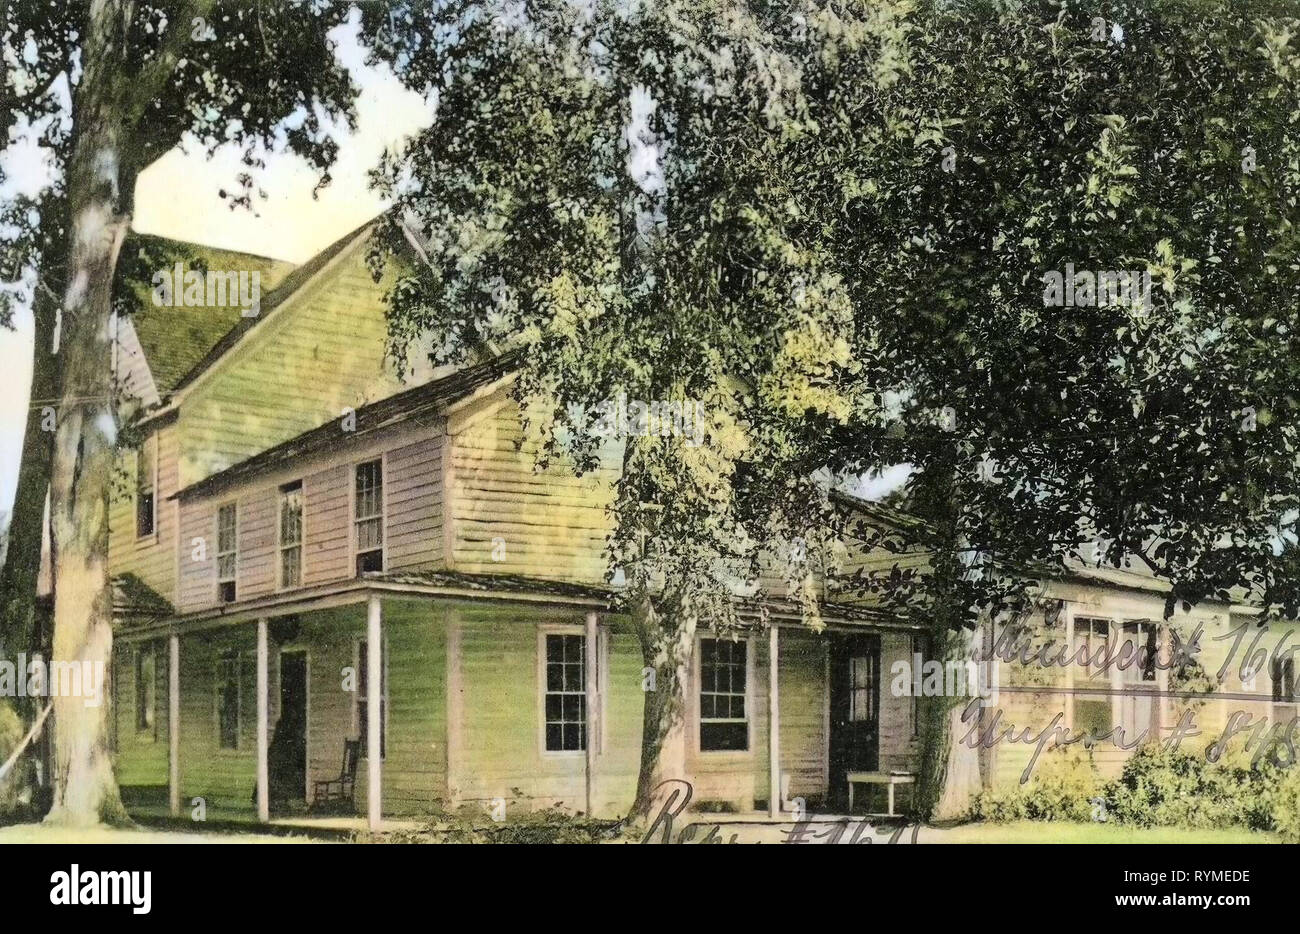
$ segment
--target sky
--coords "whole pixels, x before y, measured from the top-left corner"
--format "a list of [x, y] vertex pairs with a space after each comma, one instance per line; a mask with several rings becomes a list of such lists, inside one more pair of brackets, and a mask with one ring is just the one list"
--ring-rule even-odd
[[[174, 149], [139, 174], [133, 230], [301, 263], [380, 212], [385, 205], [368, 189], [367, 173], [384, 150], [432, 121], [434, 111], [424, 98], [403, 88], [388, 68], [366, 68], [354, 24], [335, 30], [338, 57], [351, 72], [361, 91], [357, 104], [358, 120], [355, 132], [335, 134], [341, 146], [331, 185], [311, 197], [318, 177], [300, 158], [269, 153], [260, 181], [269, 198], [255, 202], [252, 211], [231, 208], [217, 194], [242, 170], [237, 147], [219, 150], [210, 161], [201, 149]], [[13, 498], [31, 382], [32, 322], [30, 312], [15, 315], [15, 331], [0, 330], [0, 368], [7, 391], [0, 394], [0, 509], [7, 513]], [[12, 133], [0, 157], [4, 164], [7, 191], [38, 191], [50, 174], [42, 152]]]

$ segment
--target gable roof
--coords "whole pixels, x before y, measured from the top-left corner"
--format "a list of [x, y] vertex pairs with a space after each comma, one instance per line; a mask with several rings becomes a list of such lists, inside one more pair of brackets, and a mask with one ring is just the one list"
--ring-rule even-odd
[[301, 288], [355, 240], [375, 223], [371, 220], [350, 231], [306, 262], [284, 275], [270, 292], [262, 297], [259, 314], [254, 317], [245, 317], [236, 312], [233, 322], [213, 344], [180, 375], [174, 387], [177, 391], [191, 384], [263, 321], [290, 296]]
[[240, 308], [229, 305], [205, 307], [159, 306], [152, 301], [152, 276], [156, 269], [172, 270], [178, 262], [185, 271], [201, 268], [217, 271], [245, 271], [260, 273], [261, 287], [278, 292], [295, 266], [287, 261], [144, 234], [132, 234], [123, 247], [119, 270], [122, 285], [129, 293], [121, 297], [128, 302], [130, 319], [159, 394], [165, 396], [175, 390], [184, 378], [230, 331], [249, 319], [242, 317]]
[[[346, 433], [347, 442], [397, 424], [438, 417], [446, 407], [471, 395], [478, 390], [504, 379], [517, 367], [518, 354], [508, 353], [485, 362], [463, 369], [444, 377], [360, 407], [355, 412], [355, 427]], [[337, 446], [343, 440], [338, 419], [332, 419], [326, 423], [250, 457], [178, 491], [172, 498], [185, 498], [206, 493], [292, 462], [302, 457]]]

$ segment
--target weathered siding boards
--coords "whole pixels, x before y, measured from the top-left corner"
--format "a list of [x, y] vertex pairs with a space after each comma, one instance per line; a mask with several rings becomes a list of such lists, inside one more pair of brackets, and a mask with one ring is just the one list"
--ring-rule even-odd
[[181, 480], [185, 486], [342, 415], [344, 407], [355, 408], [406, 388], [385, 356], [386, 326], [382, 296], [389, 283], [374, 283], [364, 262], [365, 240], [361, 235], [294, 295], [277, 308], [182, 394], [179, 421], [184, 439]]
[[136, 469], [137, 455], [134, 450], [122, 449], [115, 457], [114, 482], [111, 486], [109, 521], [109, 564], [112, 574], [132, 573], [167, 600], [174, 600], [176, 588], [175, 546], [176, 540], [176, 512], [170, 498], [177, 490], [178, 430], [174, 423], [162, 426], [151, 436], [156, 447], [154, 492], [155, 498], [155, 524], [153, 534], [137, 538], [136, 511]]
[[462, 415], [450, 421], [449, 506], [451, 549], [450, 564], [457, 570], [473, 573], [494, 573], [601, 583], [605, 576], [604, 546], [613, 521], [610, 512], [616, 467], [612, 449], [600, 468], [580, 478], [562, 463], [554, 463], [544, 471], [535, 470], [534, 451], [523, 445], [518, 408], [513, 402], [498, 399], [483, 403], [480, 412]]
[[[278, 588], [278, 518], [280, 486], [299, 479], [303, 484], [304, 535], [303, 548], [303, 586], [355, 577], [352, 559], [353, 465], [382, 456], [385, 462], [385, 553], [387, 570], [422, 570], [442, 567], [442, 436], [425, 426], [401, 425], [373, 434], [350, 446], [342, 441], [338, 449], [304, 458], [300, 463], [258, 476], [205, 496], [185, 499], [180, 505], [182, 535], [178, 547], [181, 583], [177, 606], [183, 612], [213, 606], [216, 600], [216, 511], [222, 503], [236, 501], [239, 530], [238, 598], [269, 594]], [[195, 562], [193, 538], [205, 538], [205, 560]]]

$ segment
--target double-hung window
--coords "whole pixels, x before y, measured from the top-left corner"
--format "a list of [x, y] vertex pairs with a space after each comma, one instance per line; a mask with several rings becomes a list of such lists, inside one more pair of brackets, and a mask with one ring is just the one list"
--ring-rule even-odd
[[745, 751], [749, 745], [749, 729], [747, 699], [747, 642], [705, 638], [700, 641], [700, 678], [699, 699], [700, 721], [700, 750], [705, 751]]
[[545, 638], [545, 681], [544, 702], [545, 724], [545, 750], [549, 752], [581, 751], [586, 749], [587, 698], [586, 693], [586, 636], [579, 634], [546, 633]]
[[227, 603], [236, 601], [237, 547], [237, 513], [236, 504], [232, 502], [223, 505], [218, 509], [217, 520], [217, 565], [218, 597], [220, 602]]
[[136, 455], [136, 477], [135, 492], [136, 514], [136, 530], [137, 538], [144, 538], [154, 534], [156, 527], [156, 502], [155, 495], [157, 435], [152, 435], [141, 443]]
[[1135, 620], [1123, 622], [1121, 651], [1116, 655], [1122, 685], [1121, 704], [1121, 724], [1125, 732], [1125, 743], [1134, 742], [1144, 735], [1147, 740], [1159, 739], [1160, 713], [1157, 666], [1159, 651], [1159, 625], [1153, 621]]
[[1286, 725], [1297, 713], [1297, 700], [1294, 655], [1283, 656], [1278, 655], [1271, 658], [1270, 671], [1272, 686], [1273, 714], [1272, 719], [1274, 724]]
[[1073, 698], [1074, 728], [1078, 732], [1088, 731], [1098, 737], [1107, 735], [1114, 727], [1110, 687], [1110, 669], [1106, 664], [1110, 654], [1111, 623], [1109, 619], [1078, 616], [1073, 619], [1074, 644], [1071, 660], [1075, 667], [1074, 679], [1075, 687], [1085, 689]]
[[383, 570], [383, 491], [382, 458], [356, 465], [354, 515], [356, 552], [356, 575]]
[[300, 480], [280, 487], [279, 520], [279, 585], [282, 589], [300, 586], [302, 581], [303, 505], [302, 484]]
[[[369, 674], [368, 655], [369, 641], [364, 639], [357, 642], [357, 672], [356, 713], [361, 756], [368, 755], [369, 706], [368, 681]], [[386, 716], [387, 712], [386, 653], [381, 646], [381, 654], [378, 667], [380, 674], [380, 712], [379, 716], [380, 728], [380, 759], [386, 755]]]

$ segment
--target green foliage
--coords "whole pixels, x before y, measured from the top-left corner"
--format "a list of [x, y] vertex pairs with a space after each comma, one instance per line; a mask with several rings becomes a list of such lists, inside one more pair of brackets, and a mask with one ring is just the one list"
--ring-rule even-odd
[[623, 830], [621, 821], [593, 819], [573, 814], [557, 806], [523, 814], [508, 821], [492, 822], [480, 808], [464, 807], [453, 814], [441, 815], [419, 830], [400, 830], [375, 837], [368, 834], [356, 834], [353, 839], [358, 842], [496, 844], [595, 844], [619, 839]]
[[1029, 782], [1003, 791], [983, 792], [973, 800], [971, 813], [972, 819], [1003, 823], [1020, 820], [1056, 820], [1082, 822], [1092, 819], [1094, 808], [1093, 801], [1103, 794], [1102, 782], [1088, 754], [1080, 749], [1058, 749], [1047, 753]]
[[[25, 780], [31, 767], [27, 758], [20, 758], [8, 775], [0, 779], [0, 823], [29, 815], [29, 803], [30, 785]], [[7, 760], [27, 731], [9, 699], [0, 699], [0, 764]]]

